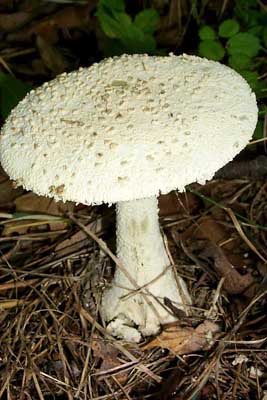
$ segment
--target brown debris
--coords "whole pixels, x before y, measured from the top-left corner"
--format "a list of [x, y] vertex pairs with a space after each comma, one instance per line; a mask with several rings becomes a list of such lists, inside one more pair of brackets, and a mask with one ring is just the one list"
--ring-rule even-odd
[[30, 21], [31, 21], [32, 17], [30, 13], [24, 11], [20, 11], [12, 14], [0, 14], [0, 31], [5, 32], [11, 32], [20, 28], [26, 24]]
[[44, 39], [43, 40], [42, 36], [37, 35], [36, 43], [39, 51], [39, 53], [43, 61], [47, 68], [51, 70], [54, 74], [55, 75], [57, 75], [67, 70], [68, 68], [68, 64], [65, 58], [60, 52], [60, 51], [50, 44]]
[[222, 249], [220, 247], [210, 243], [205, 250], [205, 254], [212, 256], [214, 260], [213, 266], [216, 271], [220, 276], [224, 278], [223, 287], [229, 294], [243, 294], [250, 297], [253, 292], [247, 289], [252, 289], [252, 286], [255, 286], [255, 281], [250, 273], [246, 273], [245, 275], [241, 275], [231, 263], [230, 263]]
[[[58, 244], [56, 247], [55, 251], [56, 251], [62, 256], [66, 256], [64, 255], [70, 254], [81, 249], [82, 248], [89, 242], [88, 236], [84, 231], [80, 230], [79, 231], [70, 236], [66, 239]], [[101, 231], [103, 227], [103, 222], [101, 218], [99, 218], [99, 219], [87, 225], [86, 224], [86, 228], [91, 229], [98, 235]]]
[[129, 374], [128, 372], [120, 372], [123, 368], [123, 362], [119, 358], [119, 351], [111, 344], [106, 342], [99, 337], [95, 335], [92, 340], [91, 346], [95, 357], [102, 359], [101, 364], [99, 370], [96, 374], [99, 380], [103, 380], [109, 373], [115, 374], [117, 380], [121, 385], [125, 384], [128, 378]]
[[[174, 262], [187, 280], [193, 299], [192, 315], [187, 319], [180, 315], [180, 326], [169, 328], [145, 346], [129, 347], [123, 343], [110, 338], [102, 325], [98, 314], [103, 283], [110, 273], [111, 265], [105, 270], [107, 257], [103, 257], [94, 243], [95, 237], [111, 240], [110, 227], [114, 219], [110, 220], [110, 209], [82, 207], [74, 209], [74, 216], [96, 234], [89, 239], [78, 224], [67, 225], [63, 237], [55, 231], [56, 241], [50, 239], [51, 227], [48, 223], [30, 240], [30, 234], [11, 234], [1, 238], [0, 245], [18, 242], [19, 246], [3, 248], [2, 252], [6, 254], [12, 249], [9, 256], [0, 259], [0, 302], [3, 306], [0, 312], [0, 356], [1, 360], [0, 399], [9, 391], [14, 398], [18, 398], [18, 390], [26, 398], [30, 396], [35, 400], [39, 399], [36, 386], [44, 398], [52, 393], [55, 398], [68, 394], [69, 398], [83, 398], [90, 389], [95, 397], [104, 392], [111, 398], [117, 396], [123, 398], [146, 395], [156, 398], [159, 384], [173, 371], [173, 382], [168, 397], [161, 398], [188, 398], [191, 393], [201, 393], [207, 397], [214, 387], [227, 393], [226, 399], [230, 400], [232, 393], [248, 398], [248, 387], [253, 388], [258, 378], [261, 384], [264, 377], [251, 377], [242, 363], [240, 371], [243, 381], [236, 384], [234, 360], [240, 349], [247, 355], [249, 367], [259, 368], [255, 359], [266, 363], [266, 343], [262, 341], [267, 334], [264, 292], [260, 297], [247, 296], [247, 278], [253, 276], [253, 282], [259, 282], [256, 265], [264, 265], [235, 232], [236, 228], [229, 217], [226, 222], [225, 211], [215, 212], [217, 208], [206, 203], [201, 212], [200, 205], [188, 215], [183, 212], [172, 213], [172, 223], [168, 227], [169, 216], [162, 220]], [[19, 210], [30, 216], [34, 211], [38, 224], [42, 223], [41, 217], [46, 213], [61, 218], [65, 211], [60, 204], [45, 198], [41, 199], [29, 193], [18, 197], [9, 210]], [[86, 310], [80, 305], [87, 289], [85, 283], [89, 276], [92, 301]], [[248, 186], [247, 182], [237, 190], [248, 191], [253, 199], [261, 186]], [[209, 238], [215, 228], [217, 244], [209, 250], [209, 239], [204, 234], [207, 227]], [[263, 197], [259, 196], [253, 207], [253, 216], [257, 220]], [[246, 261], [243, 269], [241, 261], [235, 270], [231, 267], [233, 254]], [[220, 191], [225, 194], [224, 201], [231, 200], [234, 191], [228, 187], [224, 192], [220, 183]], [[254, 242], [263, 243], [258, 229], [253, 228]], [[239, 293], [235, 294], [236, 287], [241, 290], [240, 281], [244, 286], [245, 302]], [[231, 288], [233, 270], [238, 273], [236, 286]], [[184, 253], [179, 241], [182, 236], [189, 254]], [[225, 246], [230, 237], [235, 239], [236, 246]], [[213, 291], [222, 281], [224, 276], [224, 290]], [[216, 322], [207, 320], [207, 314], [215, 314]], [[11, 214], [7, 213], [1, 220], [6, 224]], [[261, 280], [265, 270], [262, 266], [259, 270]], [[251, 227], [242, 226], [246, 235]], [[28, 244], [22, 251], [22, 245], [26, 239]], [[194, 265], [187, 265], [192, 263], [189, 257], [194, 257]], [[178, 236], [174, 237], [170, 233], [176, 231]], [[14, 360], [14, 355], [19, 358], [19, 363]], [[192, 226], [193, 236], [188, 233]], [[214, 182], [212, 191], [217, 190]], [[248, 309], [247, 300], [252, 305]], [[162, 349], [170, 349], [168, 354]], [[196, 323], [205, 320], [196, 327]], [[198, 229], [199, 222], [203, 229]], [[243, 270], [249, 275], [242, 275]], [[243, 258], [244, 251], [248, 255]], [[216, 273], [210, 273], [213, 268]]]
[[59, 39], [59, 30], [66, 29], [71, 29], [82, 26], [88, 23], [89, 19], [89, 13], [94, 5], [93, 2], [85, 6], [76, 7], [68, 6], [70, 7], [65, 7], [52, 15], [44, 18], [38, 21], [35, 21], [31, 24], [18, 32], [10, 33], [7, 37], [8, 42], [31, 42], [33, 36], [42, 36], [47, 42], [51, 44], [55, 44]]
[[229, 231], [220, 220], [216, 220], [213, 216], [203, 216], [198, 219], [197, 224], [193, 224], [186, 229], [180, 236], [180, 240], [185, 241], [194, 239], [195, 240], [209, 240], [219, 245], [225, 243], [223, 246], [224, 249], [231, 250], [236, 246], [236, 238], [229, 238]]
[[1, 168], [0, 169], [0, 206], [3, 208], [1, 209], [12, 206], [12, 202], [23, 193], [23, 189], [20, 187], [15, 190], [15, 189], [12, 183], [8, 178]]
[[174, 215], [184, 215], [190, 213], [194, 213], [199, 207], [199, 201], [195, 196], [190, 193], [178, 193], [173, 191], [168, 194], [159, 196], [159, 213], [160, 217], [164, 217]]
[[267, 176], [267, 155], [260, 155], [250, 160], [246, 160], [232, 161], [222, 168], [215, 174], [215, 178], [224, 179], [236, 179], [245, 177], [251, 179], [260, 179], [264, 180]]
[[220, 330], [219, 325], [213, 322], [208, 321], [204, 321], [194, 329], [189, 327], [173, 327], [163, 331], [160, 335], [147, 344], [142, 347], [144, 351], [155, 347], [159, 347], [164, 348], [169, 350], [177, 355], [181, 355], [209, 349], [214, 343], [214, 339]]
[[[19, 197], [15, 200], [16, 212], [21, 213], [29, 213], [29, 221], [31, 216], [31, 215], [42, 214], [47, 215], [47, 222], [44, 218], [44, 223], [48, 223], [51, 231], [61, 230], [65, 229], [67, 224], [66, 219], [64, 222], [64, 216], [66, 216], [67, 212], [74, 210], [74, 203], [70, 202], [63, 203], [62, 201], [56, 202], [52, 199], [47, 197], [37, 195], [31, 192], [29, 192]], [[7, 225], [8, 232], [11, 232], [13, 225], [15, 233], [19, 229], [21, 233], [20, 225], [25, 226], [25, 221], [12, 222]], [[55, 216], [62, 217], [62, 220], [56, 219], [49, 221], [49, 216]], [[27, 232], [27, 228], [23, 231]]]
[[29, 192], [19, 197], [15, 200], [16, 212], [28, 213], [45, 214], [57, 216], [64, 216], [66, 213], [74, 210], [74, 203], [68, 202], [63, 203], [62, 201], [56, 202], [52, 199], [47, 197], [37, 195], [31, 192]]
[[83, 231], [80, 230], [76, 233], [75, 233], [66, 239], [61, 242], [57, 245], [55, 250], [61, 255], [59, 256], [64, 256], [72, 253], [81, 249], [87, 244], [88, 244], [88, 239], [86, 235]]
[[13, 186], [11, 181], [6, 179], [5, 181], [0, 183], [0, 204], [2, 207], [8, 205], [10, 205], [14, 199], [19, 196], [23, 193], [23, 189], [22, 188], [18, 188], [15, 190]]

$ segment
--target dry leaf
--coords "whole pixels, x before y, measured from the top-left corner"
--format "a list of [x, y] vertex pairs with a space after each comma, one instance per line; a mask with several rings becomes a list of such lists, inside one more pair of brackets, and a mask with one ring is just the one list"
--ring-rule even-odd
[[28, 26], [18, 32], [10, 33], [7, 37], [8, 42], [31, 42], [33, 37], [36, 35], [42, 36], [48, 43], [53, 44], [57, 43], [59, 38], [59, 30], [72, 29], [76, 27], [84, 26], [88, 24], [91, 10], [94, 6], [93, 2], [91, 2], [88, 5], [79, 7], [67, 7], [63, 8], [52, 15], [48, 16], [41, 20], [35, 21]]
[[184, 215], [186, 213], [193, 214], [198, 208], [200, 203], [199, 199], [190, 192], [186, 193], [181, 193], [177, 194], [177, 193], [173, 191], [168, 194], [159, 196], [159, 214], [162, 218], [162, 216], [168, 216], [180, 214]]
[[[0, 31], [9, 32], [15, 31], [19, 33], [19, 29], [38, 17], [51, 14], [56, 8], [55, 4], [46, 2], [46, 4], [42, 4], [42, 2], [37, 3], [32, 1], [22, 1], [15, 5], [11, 6], [12, 1], [8, 0], [0, 0], [0, 8], [2, 8], [4, 1], [9, 2], [9, 6], [2, 10], [4, 12], [0, 14]], [[16, 11], [12, 12], [11, 10]]]
[[[99, 372], [104, 375], [99, 374], [99, 379], [102, 379], [102, 377], [108, 377], [108, 371], [113, 372], [111, 371], [119, 367], [123, 367], [123, 364], [118, 358], [119, 351], [113, 346], [109, 343], [107, 343], [101, 338], [95, 335], [92, 341], [91, 347], [94, 353], [94, 356], [102, 359], [102, 361]], [[125, 384], [128, 378], [128, 372], [123, 372], [116, 373], [116, 380], [121, 384]], [[107, 375], [104, 374], [107, 370]]]
[[187, 240], [194, 240], [208, 239], [218, 244], [229, 241], [224, 245], [224, 249], [231, 250], [237, 245], [235, 240], [228, 241], [229, 238], [229, 232], [225, 226], [221, 223], [210, 216], [203, 216], [198, 219], [197, 224], [193, 224], [180, 235], [182, 241], [184, 242]]
[[0, 31], [8, 32], [19, 29], [22, 26], [29, 22], [32, 18], [32, 17], [29, 12], [20, 11], [15, 13], [9, 14], [0, 14]]
[[[56, 246], [55, 250], [61, 257], [79, 250], [83, 248], [86, 243], [88, 243], [89, 239], [87, 234], [84, 231], [80, 230], [79, 231], [60, 243]], [[102, 219], [97, 219], [96, 221], [86, 225], [86, 229], [87, 228], [91, 230], [96, 234], [100, 234], [98, 233], [101, 232], [102, 228]]]
[[14, 201], [17, 197], [21, 195], [24, 191], [21, 187], [16, 189], [14, 189], [12, 182], [4, 176], [0, 175], [0, 205], [2, 206], [8, 203], [10, 203]]
[[26, 76], [28, 76], [29, 79], [33, 77], [40, 76], [46, 76], [47, 78], [47, 69], [44, 64], [43, 62], [40, 58], [36, 58], [27, 64], [16, 64], [14, 68], [14, 71], [18, 74], [22, 74]]
[[[244, 293], [250, 287], [256, 282], [250, 273], [242, 275], [236, 270], [235, 266], [230, 263], [227, 258], [222, 249], [218, 246], [212, 243], [210, 243], [205, 250], [205, 254], [211, 255], [214, 259], [214, 265], [213, 263], [214, 268], [219, 275], [224, 278], [223, 288], [230, 294], [237, 294]], [[251, 292], [247, 292], [248, 296], [250, 296]]]
[[[16, 211], [19, 212], [28, 213], [45, 214], [55, 216], [64, 216], [65, 213], [74, 211], [74, 203], [70, 202], [63, 203], [62, 201], [56, 202], [49, 198], [43, 196], [39, 196], [31, 192], [26, 194], [19, 197], [15, 200]], [[63, 221], [53, 221], [53, 223], [49, 224], [51, 230], [61, 230], [66, 227], [66, 223]]]
[[49, 69], [55, 74], [53, 75], [57, 75], [63, 72], [68, 69], [68, 64], [65, 58], [56, 47], [50, 44], [44, 39], [40, 36], [38, 34], [36, 42], [39, 52], [40, 55], [44, 63], [47, 67]]
[[78, 251], [83, 248], [88, 241], [89, 240], [85, 232], [81, 231], [81, 230], [71, 236], [67, 239], [64, 240], [56, 246], [55, 251], [57, 252], [58, 256], [62, 257], [72, 253]]
[[23, 299], [22, 300], [14, 299], [10, 299], [8, 300], [0, 300], [0, 311], [1, 313], [3, 309], [8, 309], [17, 307], [22, 306], [29, 303], [30, 302]]
[[210, 348], [214, 342], [214, 338], [219, 331], [220, 330], [218, 324], [209, 321], [205, 321], [196, 328], [184, 327], [172, 327], [167, 330], [163, 331], [160, 335], [144, 346], [142, 347], [144, 350], [149, 349], [156, 347], [166, 348], [172, 351], [176, 354], [179, 355], [191, 353], [202, 350], [206, 350]]
[[30, 221], [13, 221], [12, 219], [10, 220], [9, 220], [7, 224], [4, 225], [4, 228], [1, 234], [3, 237], [7, 237], [13, 235], [22, 235], [28, 233], [28, 232], [32, 225]]
[[56, 202], [50, 198], [42, 196], [37, 195], [31, 192], [27, 193], [28, 194], [23, 195], [16, 199], [15, 204], [17, 212], [43, 213], [55, 216], [63, 216], [67, 212], [72, 212], [74, 208], [74, 203], [70, 202], [64, 203], [60, 201]]

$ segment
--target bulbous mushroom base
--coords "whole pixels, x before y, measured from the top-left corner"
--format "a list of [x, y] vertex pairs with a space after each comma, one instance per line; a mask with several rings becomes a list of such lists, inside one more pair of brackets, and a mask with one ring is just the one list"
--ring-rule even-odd
[[101, 309], [103, 318], [109, 322], [107, 328], [111, 334], [129, 341], [139, 342], [142, 336], [148, 336], [156, 334], [159, 330], [161, 324], [172, 322], [177, 319], [168, 308], [164, 307], [164, 297], [168, 298], [178, 308], [188, 313], [188, 306], [192, 303], [185, 284], [180, 277], [175, 277], [168, 258], [160, 231], [158, 220], [158, 207], [157, 198], [153, 198], [117, 203], [117, 256], [127, 270], [127, 276], [118, 266], [110, 289], [107, 289], [103, 296]]

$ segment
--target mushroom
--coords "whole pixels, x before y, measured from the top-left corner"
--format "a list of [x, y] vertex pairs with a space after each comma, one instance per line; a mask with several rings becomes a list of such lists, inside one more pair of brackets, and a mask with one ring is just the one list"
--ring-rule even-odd
[[102, 316], [108, 323], [107, 328], [115, 336], [138, 342], [142, 336], [157, 334], [161, 324], [174, 321], [178, 318], [164, 306], [163, 298], [167, 297], [176, 307], [186, 313], [190, 312], [190, 298], [184, 280], [174, 275], [159, 228], [157, 196], [175, 189], [183, 191], [186, 185], [195, 182], [204, 183], [246, 146], [253, 133], [257, 119], [257, 107], [255, 97], [247, 83], [238, 73], [219, 63], [193, 56], [171, 56], [124, 55], [105, 60], [88, 68], [62, 75], [29, 93], [12, 112], [2, 130], [0, 146], [2, 165], [11, 178], [28, 190], [63, 201], [68, 200], [88, 205], [106, 203], [116, 203], [117, 219], [117, 256], [128, 272], [117, 267], [113, 281], [104, 294], [101, 308]]

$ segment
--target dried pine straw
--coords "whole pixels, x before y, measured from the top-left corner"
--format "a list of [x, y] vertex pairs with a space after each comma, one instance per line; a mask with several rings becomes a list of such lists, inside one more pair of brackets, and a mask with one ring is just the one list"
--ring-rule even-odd
[[[194, 184], [185, 196], [173, 194], [161, 199], [161, 223], [170, 255], [178, 273], [185, 278], [193, 299], [192, 314], [165, 330], [172, 329], [172, 342], [164, 341], [164, 335], [159, 337], [159, 345], [155, 347], [152, 338], [138, 345], [116, 340], [109, 335], [99, 313], [101, 294], [112, 278], [115, 263], [119, 263], [114, 254], [114, 211], [105, 207], [93, 208], [76, 207], [71, 214], [49, 216], [36, 210], [21, 217], [18, 210], [3, 208], [1, 213], [2, 233], [0, 240], [1, 257], [0, 262], [0, 399], [12, 400], [108, 399], [262, 399], [267, 392], [267, 326], [266, 309], [267, 243], [266, 226], [267, 212], [266, 207], [267, 185], [244, 180], [224, 181], [217, 180], [200, 187]], [[213, 343], [205, 349], [181, 354], [173, 344], [175, 329], [193, 331], [205, 321], [218, 324], [219, 331]], [[164, 305], [171, 307], [167, 298]]]

